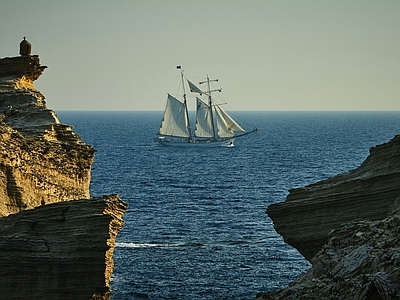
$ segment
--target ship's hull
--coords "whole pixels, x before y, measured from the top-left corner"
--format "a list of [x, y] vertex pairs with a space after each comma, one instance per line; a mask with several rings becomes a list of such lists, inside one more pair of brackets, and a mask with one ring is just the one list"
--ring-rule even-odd
[[168, 140], [164, 138], [157, 138], [154, 140], [164, 146], [181, 147], [203, 147], [207, 148], [214, 147], [234, 147], [234, 138], [221, 140], [211, 141], [213, 140], [190, 140], [190, 141], [182, 139], [183, 140], [176, 139], [172, 140]]

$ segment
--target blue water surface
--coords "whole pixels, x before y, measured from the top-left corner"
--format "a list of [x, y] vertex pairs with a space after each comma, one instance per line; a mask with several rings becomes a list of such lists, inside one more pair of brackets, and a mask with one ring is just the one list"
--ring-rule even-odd
[[118, 237], [114, 256], [115, 266], [111, 284], [113, 299], [253, 299], [258, 292], [272, 290], [286, 285], [310, 266], [294, 248], [285, 244], [273, 227], [273, 223], [265, 213], [268, 205], [285, 200], [289, 189], [307, 185], [357, 167], [368, 155], [371, 147], [388, 141], [400, 132], [400, 112], [236, 112], [249, 130], [258, 126], [259, 132], [237, 140], [234, 148], [176, 148], [164, 147], [152, 142], [162, 119], [162, 112], [111, 112], [59, 111], [58, 115], [62, 123], [71, 124], [86, 143], [91, 144], [97, 151], [92, 169], [91, 196], [117, 193], [129, 206], [125, 216], [125, 225]]

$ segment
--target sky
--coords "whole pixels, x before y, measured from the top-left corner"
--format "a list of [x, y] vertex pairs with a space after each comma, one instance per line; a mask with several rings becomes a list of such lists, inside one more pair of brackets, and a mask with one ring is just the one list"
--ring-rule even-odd
[[167, 93], [177, 94], [181, 75], [175, 66], [181, 65], [187, 77], [195, 82], [204, 80], [208, 74], [212, 79], [218, 78], [224, 94], [236, 110], [263, 111], [288, 110], [292, 111], [347, 110], [400, 110], [400, 0], [195, 0], [117, 0], [113, 1], [93, 0], [0, 0], [0, 58], [19, 56], [19, 45], [24, 35], [32, 45], [32, 54], [39, 55], [41, 64], [49, 67], [34, 84], [46, 97], [47, 107], [56, 110], [164, 110]]

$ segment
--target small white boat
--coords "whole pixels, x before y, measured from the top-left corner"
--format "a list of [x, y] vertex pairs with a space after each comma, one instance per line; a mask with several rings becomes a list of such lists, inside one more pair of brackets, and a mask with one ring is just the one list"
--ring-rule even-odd
[[[257, 131], [257, 127], [249, 132], [245, 131], [226, 111], [222, 109], [221, 105], [214, 102], [212, 96], [212, 92], [221, 92], [221, 89], [211, 89], [210, 82], [214, 82], [219, 80], [210, 80], [207, 74], [207, 80], [198, 84], [203, 84], [207, 83], [207, 91], [203, 91], [198, 87], [187, 79], [186, 80], [191, 92], [199, 94], [196, 98], [196, 122], [193, 134], [191, 130], [187, 105], [187, 99], [185, 91], [185, 83], [183, 70], [181, 70], [181, 75], [183, 90], [183, 101], [181, 101], [169, 94], [168, 94], [166, 106], [163, 119], [157, 135], [155, 141], [165, 146], [194, 147], [192, 146], [207, 147], [233, 147], [235, 139]], [[208, 99], [204, 101], [199, 98], [205, 95]], [[182, 69], [178, 65], [177, 69]]]

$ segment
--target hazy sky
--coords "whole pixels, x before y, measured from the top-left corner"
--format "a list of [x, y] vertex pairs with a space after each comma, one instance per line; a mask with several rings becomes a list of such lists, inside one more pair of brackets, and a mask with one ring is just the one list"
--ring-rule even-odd
[[168, 92], [176, 94], [181, 76], [174, 66], [182, 65], [187, 76], [195, 81], [204, 79], [207, 74], [212, 78], [218, 78], [226, 96], [239, 110], [400, 110], [400, 0], [368, 0], [313, 0], [142, 0], [111, 1], [91, 0], [0, 0], [0, 57], [19, 56], [19, 44], [24, 35], [33, 44], [32, 54], [39, 54], [42, 65], [49, 66], [34, 85], [46, 96], [47, 106], [55, 110], [73, 109], [132, 110], [163, 110]]

